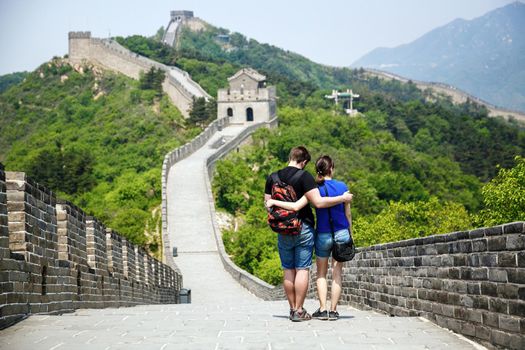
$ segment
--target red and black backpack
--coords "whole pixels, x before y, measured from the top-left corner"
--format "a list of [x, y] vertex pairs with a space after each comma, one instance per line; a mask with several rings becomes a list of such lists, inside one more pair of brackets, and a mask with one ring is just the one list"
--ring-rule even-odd
[[[272, 230], [278, 233], [290, 235], [295, 235], [301, 232], [302, 223], [298, 216], [298, 212], [281, 208], [276, 206], [274, 206], [268, 209], [268, 224]], [[289, 185], [281, 180], [276, 172], [271, 174], [272, 182], [271, 198], [276, 200], [288, 202], [294, 202], [298, 200], [295, 190], [291, 184], [296, 182], [302, 175], [304, 171], [303, 170], [299, 170], [291, 177]]]

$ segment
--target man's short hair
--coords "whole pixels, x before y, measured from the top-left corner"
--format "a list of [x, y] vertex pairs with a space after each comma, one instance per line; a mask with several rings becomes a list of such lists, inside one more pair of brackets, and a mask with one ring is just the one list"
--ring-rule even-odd
[[307, 164], [311, 159], [311, 157], [307, 149], [303, 146], [297, 146], [299, 147], [294, 147], [290, 152], [289, 157], [289, 161], [294, 161], [297, 163], [301, 163], [306, 160]]

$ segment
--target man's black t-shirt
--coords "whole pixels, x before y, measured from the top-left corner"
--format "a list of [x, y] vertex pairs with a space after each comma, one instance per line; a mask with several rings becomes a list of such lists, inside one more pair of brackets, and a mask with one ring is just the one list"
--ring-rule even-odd
[[[295, 173], [301, 169], [291, 166], [287, 166], [287, 167], [278, 171], [278, 175], [281, 180], [286, 183], [292, 185], [296, 193], [298, 199], [300, 199], [304, 194], [317, 187], [317, 185], [312, 175], [306, 171], [304, 171], [300, 178], [294, 183], [290, 184], [289, 182]], [[313, 227], [315, 226], [315, 222], [313, 213], [311, 209], [310, 205], [307, 205], [301, 209], [298, 214], [299, 219]], [[265, 189], [265, 193], [271, 195], [273, 181], [270, 174], [267, 179]]]

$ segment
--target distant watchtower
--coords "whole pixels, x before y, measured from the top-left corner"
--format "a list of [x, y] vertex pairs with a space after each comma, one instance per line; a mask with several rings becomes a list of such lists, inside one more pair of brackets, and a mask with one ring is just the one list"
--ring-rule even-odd
[[194, 17], [193, 11], [170, 11], [170, 21], [167, 27], [163, 37], [162, 42], [173, 47], [176, 43], [177, 31], [183, 21]]
[[218, 118], [227, 117], [231, 118], [231, 123], [241, 124], [255, 122], [269, 121], [275, 117], [276, 113], [276, 90], [274, 86], [266, 86], [266, 77], [253, 69], [249, 68], [244, 68], [228, 79], [230, 88], [218, 90], [217, 107]]

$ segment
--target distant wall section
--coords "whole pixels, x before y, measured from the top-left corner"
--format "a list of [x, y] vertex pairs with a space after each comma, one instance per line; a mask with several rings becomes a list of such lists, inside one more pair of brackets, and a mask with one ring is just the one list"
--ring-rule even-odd
[[160, 69], [166, 72], [166, 78], [163, 84], [163, 88], [165, 92], [185, 117], [189, 118], [189, 109], [191, 108], [193, 97], [203, 97], [207, 99], [210, 97], [199, 85], [190, 78], [188, 74], [175, 67], [170, 67], [134, 53], [123, 47], [113, 40], [109, 39], [104, 39], [92, 38], [90, 32], [69, 32], [69, 61], [73, 65], [88, 61], [110, 70], [116, 71], [134, 79], [138, 79], [141, 73], [150, 70], [152, 67]]
[[459, 104], [464, 103], [468, 100], [475, 102], [484, 106], [487, 108], [491, 117], [501, 116], [505, 118], [512, 117], [521, 122], [525, 123], [525, 113], [519, 112], [495, 106], [453, 86], [447, 84], [435, 82], [424, 82], [406, 78], [392, 73], [374, 69], [366, 68], [365, 71], [368, 76], [375, 76], [384, 79], [397, 80], [405, 83], [411, 81], [421, 90], [431, 90], [438, 95], [449, 96], [453, 103]]

